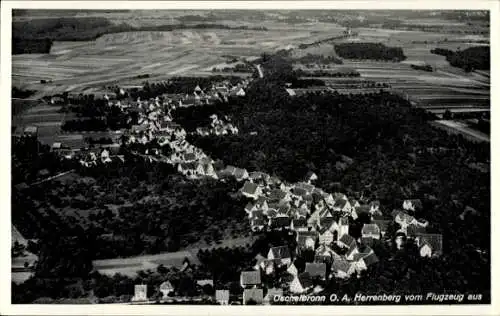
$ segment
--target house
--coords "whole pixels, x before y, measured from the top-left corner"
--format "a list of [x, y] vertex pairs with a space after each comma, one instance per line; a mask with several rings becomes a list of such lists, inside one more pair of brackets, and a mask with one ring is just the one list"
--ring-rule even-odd
[[364, 224], [361, 232], [363, 238], [367, 238], [370, 237], [375, 239], [379, 239], [380, 237], [380, 230], [377, 224]]
[[337, 237], [338, 239], [344, 235], [348, 235], [349, 233], [349, 218], [347, 217], [341, 217], [339, 220], [338, 228], [338, 232]]
[[236, 171], [236, 167], [229, 165], [224, 169], [221, 173], [222, 173], [226, 176], [230, 176], [234, 175], [235, 171]]
[[264, 219], [264, 215], [262, 210], [258, 209], [254, 209], [256, 210], [252, 210], [249, 214], [249, 219]]
[[270, 305], [268, 304], [270, 304], [276, 300], [283, 296], [283, 289], [279, 288], [269, 288], [266, 295], [264, 298], [264, 304]]
[[382, 237], [385, 236], [388, 227], [390, 222], [392, 221], [388, 220], [380, 219], [375, 219], [371, 221], [378, 226]]
[[286, 216], [276, 216], [278, 217], [271, 218], [269, 221], [269, 225], [272, 229], [277, 230], [286, 230], [290, 229], [291, 223], [291, 218]]
[[229, 290], [216, 290], [215, 292], [215, 296], [216, 302], [220, 304], [221, 305], [228, 305], [229, 303], [229, 297], [230, 295]]
[[280, 265], [279, 259], [275, 259], [269, 260], [270, 259], [265, 259], [265, 260], [261, 262], [260, 267], [264, 272], [267, 275], [271, 274], [275, 271], [275, 267], [281, 266]]
[[356, 245], [356, 243], [355, 239], [351, 236], [347, 234], [345, 234], [341, 236], [337, 243], [339, 244], [339, 246], [347, 248], [350, 248]]
[[404, 200], [403, 203], [403, 209], [407, 211], [412, 211], [414, 212], [421, 211], [423, 207], [422, 203], [420, 199], [411, 199], [409, 200]]
[[302, 231], [306, 231], [308, 230], [307, 226], [307, 222], [305, 218], [306, 217], [302, 217], [298, 219], [293, 219], [291, 223], [291, 230], [293, 230], [297, 232]]
[[132, 299], [132, 301], [147, 301], [147, 285], [143, 284], [136, 284], [135, 286], [135, 290], [134, 295]]
[[314, 181], [318, 179], [317, 175], [314, 172], [310, 171], [306, 174], [305, 178], [305, 182], [309, 184]]
[[288, 201], [290, 200], [290, 198], [289, 194], [281, 189], [274, 189], [269, 192], [268, 199], [269, 201], [273, 202]]
[[214, 286], [213, 281], [212, 279], [203, 279], [201, 280], [197, 280], [196, 282], [198, 286], [202, 287], [206, 285], [209, 285], [213, 287]]
[[62, 147], [62, 146], [61, 142], [54, 142], [51, 148], [53, 152], [54, 151], [59, 151]]
[[424, 233], [426, 232], [426, 228], [415, 224], [411, 224], [406, 227], [406, 236], [414, 238], [419, 234]]
[[248, 173], [246, 169], [236, 168], [235, 169], [233, 174], [235, 178], [239, 181], [241, 181], [248, 178]]
[[50, 171], [47, 169], [43, 169], [39, 171], [38, 174], [39, 177], [48, 177], [50, 175]]
[[28, 126], [24, 128], [23, 135], [26, 137], [37, 137], [38, 135], [38, 127], [36, 126]]
[[404, 229], [411, 224], [416, 224], [416, 219], [412, 216], [402, 211], [396, 210], [395, 210], [391, 213], [393, 217], [395, 222], [397, 223]]
[[299, 251], [301, 250], [314, 249], [315, 247], [316, 241], [318, 238], [318, 232], [314, 231], [301, 231], [297, 233], [297, 247]]
[[262, 196], [262, 189], [255, 183], [248, 181], [246, 181], [242, 189], [241, 188], [241, 193], [245, 196], [252, 199], [257, 200], [257, 199], [261, 194]]
[[245, 289], [243, 293], [243, 304], [246, 305], [261, 305], [263, 302], [263, 289], [251, 288], [253, 289]]
[[370, 266], [378, 262], [379, 260], [375, 253], [373, 252], [366, 256], [364, 256], [356, 262], [356, 270], [359, 271], [365, 270]]
[[315, 278], [326, 279], [326, 264], [324, 263], [314, 263], [306, 262], [305, 271], [306, 272], [314, 279]]
[[338, 227], [338, 225], [335, 220], [335, 219], [327, 209], [319, 214], [320, 216], [319, 222], [318, 223], [320, 228], [321, 228], [329, 229], [334, 231], [337, 229], [334, 227]]
[[252, 211], [257, 210], [257, 206], [251, 202], [248, 202], [244, 209], [247, 214], [250, 214]]
[[354, 257], [359, 254], [359, 249], [356, 244], [351, 244], [351, 245], [347, 251], [345, 255], [345, 257], [346, 259], [351, 261], [354, 260]]
[[415, 239], [420, 252], [421, 256], [426, 256], [439, 257], [443, 252], [443, 241], [442, 234], [418, 233]]
[[261, 276], [260, 271], [242, 271], [240, 277], [240, 283], [243, 288], [257, 286], [261, 284]]
[[339, 198], [337, 199], [336, 199], [334, 204], [333, 207], [334, 210], [340, 212], [350, 214], [351, 212], [351, 206], [348, 200], [343, 198]]
[[298, 271], [294, 263], [291, 263], [287, 269], [287, 272], [292, 275], [297, 277]]
[[334, 235], [332, 231], [327, 227], [322, 227], [319, 231], [319, 243], [322, 244], [328, 245], [332, 243], [334, 239]]
[[292, 97], [296, 96], [296, 92], [292, 89], [291, 88], [287, 88], [285, 89], [289, 96]]
[[246, 95], [246, 94], [243, 88], [241, 88], [236, 92], [236, 96], [243, 97]]
[[344, 259], [338, 259], [340, 260], [335, 260], [333, 261], [331, 269], [334, 276], [341, 279], [347, 278], [354, 272], [354, 268], [353, 268], [351, 263]]
[[372, 200], [369, 204], [370, 210], [370, 214], [375, 215], [375, 214], [379, 215], [383, 215], [382, 214], [380, 210], [380, 202], [377, 200], [373, 201]]
[[312, 194], [313, 191], [315, 187], [311, 184], [303, 182], [297, 182], [299, 183], [295, 184], [294, 189], [303, 189], [307, 194], [308, 195]]
[[318, 262], [330, 263], [333, 261], [342, 258], [341, 256], [334, 251], [329, 247], [325, 245], [321, 245], [316, 249], [315, 254], [314, 262]]
[[167, 299], [169, 294], [175, 290], [173, 286], [170, 281], [167, 280], [161, 284], [159, 289], [160, 291], [163, 295], [163, 299]]
[[312, 289], [313, 285], [312, 279], [309, 273], [308, 272], [304, 272], [294, 277], [294, 278], [290, 284], [290, 292], [297, 294], [301, 294], [306, 292], [311, 289]]
[[266, 257], [262, 256], [260, 253], [256, 255], [254, 259], [256, 260], [256, 263], [253, 268], [256, 270], [259, 270], [261, 267], [261, 263], [266, 260], [267, 260]]
[[359, 217], [363, 215], [370, 215], [370, 209], [369, 205], [359, 205], [361, 206], [353, 207], [351, 214], [351, 216], [354, 218], [352, 219], [356, 219]]
[[201, 175], [210, 177], [217, 178], [217, 175], [213, 166], [212, 163], [198, 163], [196, 170], [197, 173]]
[[281, 246], [277, 247], [273, 247], [269, 250], [267, 258], [271, 260], [272, 259], [277, 259], [279, 260], [281, 265], [289, 265], [291, 262], [291, 254], [289, 248], [286, 246]]

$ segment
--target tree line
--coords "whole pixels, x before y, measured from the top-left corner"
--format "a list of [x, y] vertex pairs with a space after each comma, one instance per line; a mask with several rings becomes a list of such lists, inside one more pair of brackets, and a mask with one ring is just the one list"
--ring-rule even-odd
[[476, 69], [481, 70], [490, 70], [490, 46], [476, 46], [461, 50], [453, 51], [448, 49], [440, 48], [436, 48], [429, 51], [434, 54], [445, 56], [450, 65], [456, 67], [464, 69], [466, 72], [470, 72]]
[[338, 55], [343, 58], [354, 59], [366, 59], [377, 60], [392, 61], [399, 62], [405, 60], [406, 58], [401, 47], [388, 47], [381, 43], [360, 43], [354, 42], [352, 43], [341, 43], [335, 44], [335, 50]]

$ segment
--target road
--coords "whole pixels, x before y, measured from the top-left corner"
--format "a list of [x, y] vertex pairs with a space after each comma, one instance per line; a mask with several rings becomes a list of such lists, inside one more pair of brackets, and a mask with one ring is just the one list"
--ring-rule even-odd
[[191, 248], [180, 251], [164, 253], [152, 255], [147, 255], [125, 258], [120, 258], [97, 260], [92, 261], [95, 270], [102, 274], [111, 275], [119, 273], [133, 277], [137, 274], [137, 271], [150, 269], [154, 270], [161, 264], [167, 267], [170, 266], [174, 266], [178, 268], [182, 267], [184, 259], [188, 258], [191, 263], [198, 264], [197, 254], [199, 250], [204, 250], [216, 248], [243, 246], [249, 243], [252, 244], [254, 237], [243, 237], [239, 238], [229, 239], [224, 240], [219, 244], [214, 244], [205, 247]]
[[479, 141], [490, 142], [490, 136], [470, 128], [465, 124], [458, 122], [450, 120], [439, 120], [434, 122], [436, 126], [441, 127], [451, 132], [460, 133], [469, 138]]

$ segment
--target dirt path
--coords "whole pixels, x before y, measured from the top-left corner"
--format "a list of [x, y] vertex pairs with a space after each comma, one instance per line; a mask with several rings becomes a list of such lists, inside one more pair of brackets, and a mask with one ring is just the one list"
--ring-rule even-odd
[[186, 258], [193, 264], [199, 264], [197, 256], [198, 251], [217, 248], [244, 246], [249, 243], [251, 244], [255, 238], [251, 237], [242, 237], [240, 238], [228, 239], [224, 240], [219, 244], [213, 244], [208, 246], [195, 248], [188, 248], [181, 251], [164, 253], [152, 255], [147, 255], [125, 258], [120, 258], [97, 260], [93, 261], [93, 265], [95, 270], [102, 274], [111, 275], [118, 273], [132, 277], [136, 275], [138, 271], [150, 269], [155, 270], [161, 263], [166, 267], [173, 266], [178, 268], [182, 267], [183, 263]]

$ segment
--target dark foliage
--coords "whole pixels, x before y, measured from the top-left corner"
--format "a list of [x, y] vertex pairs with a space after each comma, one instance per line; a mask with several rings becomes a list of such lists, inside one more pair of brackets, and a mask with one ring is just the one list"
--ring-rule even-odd
[[477, 46], [475, 47], [471, 47], [464, 50], [459, 50], [455, 52], [447, 49], [437, 48], [431, 50], [431, 54], [432, 53], [445, 56], [447, 61], [449, 61], [450, 65], [456, 67], [462, 68], [468, 72], [472, 71], [476, 69], [481, 70], [490, 70], [490, 46]]
[[425, 64], [427, 65], [416, 65], [412, 64], [411, 67], [413, 69], [417, 70], [421, 70], [425, 71], [432, 72], [433, 70], [432, 66]]
[[18, 88], [14, 86], [12, 88], [11, 97], [14, 98], [27, 98], [33, 95], [33, 94], [37, 92], [33, 90], [26, 90]]
[[380, 60], [400, 62], [406, 59], [406, 57], [403, 52], [402, 48], [398, 47], [388, 47], [383, 44], [379, 43], [360, 43], [354, 42], [352, 43], [343, 43], [335, 44], [335, 50], [338, 55], [343, 58], [354, 59], [363, 59]]

